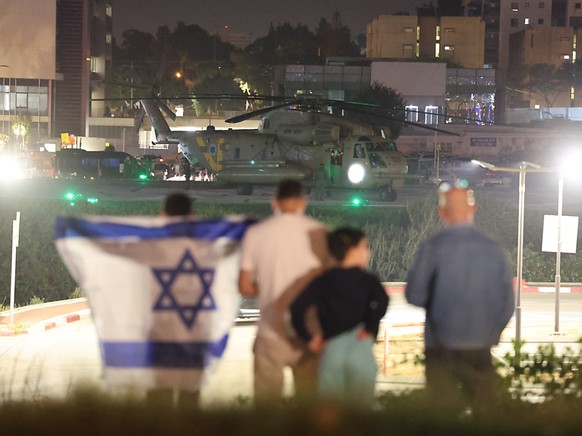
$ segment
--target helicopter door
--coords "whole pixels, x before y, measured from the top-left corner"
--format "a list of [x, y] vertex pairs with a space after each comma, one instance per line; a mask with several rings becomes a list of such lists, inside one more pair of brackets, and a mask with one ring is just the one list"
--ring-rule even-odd
[[356, 143], [354, 147], [354, 149], [353, 158], [358, 159], [364, 159], [366, 156], [365, 145], [360, 143]]

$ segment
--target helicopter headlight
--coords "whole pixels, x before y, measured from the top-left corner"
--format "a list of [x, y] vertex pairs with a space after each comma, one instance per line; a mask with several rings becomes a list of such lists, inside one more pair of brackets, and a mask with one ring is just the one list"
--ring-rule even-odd
[[358, 184], [362, 182], [365, 176], [365, 169], [363, 165], [356, 163], [350, 166], [347, 173], [349, 181], [354, 184]]

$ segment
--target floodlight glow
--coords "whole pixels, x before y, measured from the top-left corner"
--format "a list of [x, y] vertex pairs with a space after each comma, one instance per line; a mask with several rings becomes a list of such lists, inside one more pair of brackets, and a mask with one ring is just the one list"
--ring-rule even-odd
[[10, 155], [0, 155], [0, 180], [7, 181], [24, 178], [26, 174], [26, 169], [24, 163], [22, 160]]
[[571, 152], [564, 156], [562, 158], [559, 163], [559, 169], [564, 175], [569, 176], [580, 176], [580, 163], [582, 160], [582, 152], [577, 151], [575, 152]]
[[347, 173], [349, 181], [354, 184], [358, 184], [362, 182], [365, 176], [365, 168], [360, 164], [355, 163], [357, 164], [352, 164], [349, 168]]

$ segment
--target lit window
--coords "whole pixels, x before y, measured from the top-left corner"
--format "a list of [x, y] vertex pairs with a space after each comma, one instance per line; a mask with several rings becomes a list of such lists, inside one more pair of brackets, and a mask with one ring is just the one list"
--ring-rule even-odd
[[528, 18], [524, 18], [524, 23], [525, 25], [529, 25], [530, 23], [530, 19]]
[[414, 31], [415, 30], [411, 27], [406, 27], [403, 29], [405, 33], [413, 33]]
[[455, 33], [455, 29], [453, 28], [446, 28], [445, 31], [445, 33]]
[[517, 2], [512, 2], [511, 5], [511, 10], [514, 12], [518, 12], [519, 10], [519, 3]]
[[570, 55], [568, 54], [565, 54], [561, 55], [561, 58], [565, 60], [569, 60], [570, 59]]
[[449, 45], [445, 45], [444, 48], [445, 51], [454, 51], [454, 46]]
[[112, 37], [111, 33], [107, 32], [109, 33], [106, 33], [105, 38], [107, 44], [111, 44], [112, 42]]
[[418, 122], [418, 106], [409, 105], [405, 107], [406, 113], [406, 120], [410, 122]]
[[425, 124], [438, 124], [438, 107], [436, 106], [426, 106], [425, 109]]
[[97, 72], [97, 58], [93, 56], [90, 59], [90, 68], [91, 72]]
[[105, 9], [106, 15], [110, 17], [112, 16], [112, 6], [110, 4], [106, 4]]

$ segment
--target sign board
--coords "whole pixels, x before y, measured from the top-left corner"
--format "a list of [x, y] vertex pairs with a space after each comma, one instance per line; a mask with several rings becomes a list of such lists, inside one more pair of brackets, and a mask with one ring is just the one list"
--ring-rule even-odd
[[[577, 243], [578, 225], [579, 217], [575, 216], [561, 216], [561, 242], [560, 253], [576, 253]], [[557, 252], [557, 240], [558, 216], [552, 215], [544, 215], [542, 251], [547, 252]]]
[[497, 138], [495, 137], [473, 137], [471, 138], [470, 139], [470, 146], [473, 147], [479, 147], [492, 148], [497, 147]]

